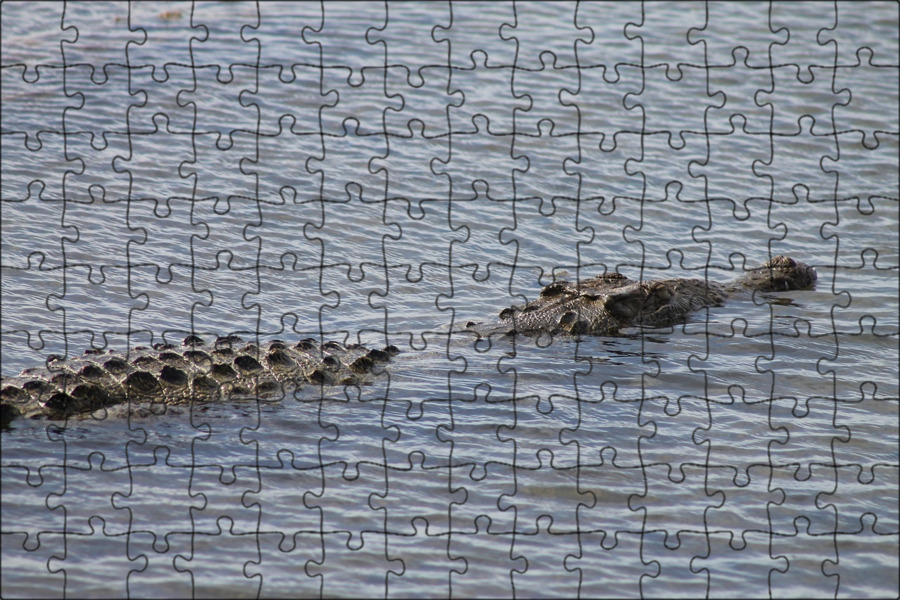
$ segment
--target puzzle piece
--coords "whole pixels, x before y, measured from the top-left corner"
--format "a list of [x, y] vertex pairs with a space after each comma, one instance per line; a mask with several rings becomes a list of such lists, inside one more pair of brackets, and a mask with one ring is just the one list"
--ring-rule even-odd
[[[900, 486], [898, 352], [899, 8], [889, 2], [675, 3], [291, 3], [2, 3], [2, 250], [3, 500], [0, 544], [3, 597], [66, 595], [281, 596], [898, 596]], [[192, 336], [240, 335], [247, 347], [209, 370], [248, 367], [220, 400], [122, 397], [93, 411], [51, 411], [88, 390], [101, 365], [147, 366], [154, 385], [178, 383], [170, 361], [189, 356]], [[747, 285], [747, 273], [780, 254], [815, 267], [814, 287]], [[601, 336], [561, 334], [579, 314], [545, 307], [572, 297], [622, 326]], [[308, 352], [317, 370], [273, 379], [277, 339]], [[360, 377], [328, 378], [337, 343], [353, 346]], [[14, 418], [6, 398], [24, 393], [55, 419]], [[689, 316], [647, 326], [652, 303], [686, 303]], [[524, 315], [546, 323], [530, 336], [496, 326]], [[26, 368], [30, 387], [50, 386], [60, 397], [6, 384]], [[203, 344], [225, 356], [236, 341]]]

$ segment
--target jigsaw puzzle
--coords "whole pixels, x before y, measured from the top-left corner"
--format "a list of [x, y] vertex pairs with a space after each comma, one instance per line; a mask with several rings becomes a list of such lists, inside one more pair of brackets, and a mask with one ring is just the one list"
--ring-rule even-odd
[[900, 592], [900, 452], [898, 448], [898, 266], [900, 10], [895, 2], [260, 2], [2, 2], [2, 597], [897, 597]]

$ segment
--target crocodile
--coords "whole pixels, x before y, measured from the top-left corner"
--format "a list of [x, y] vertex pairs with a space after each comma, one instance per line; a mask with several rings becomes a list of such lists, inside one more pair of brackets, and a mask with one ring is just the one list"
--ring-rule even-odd
[[677, 278], [634, 281], [619, 273], [610, 273], [578, 282], [558, 281], [544, 287], [537, 298], [523, 305], [510, 307], [499, 313], [500, 322], [489, 326], [469, 322], [464, 329], [480, 335], [515, 333], [529, 335], [615, 335], [630, 327], [660, 328], [683, 323], [692, 313], [707, 308], [723, 305], [728, 298], [743, 293], [788, 291], [811, 287], [818, 277], [812, 267], [780, 254], [764, 264], [745, 272], [741, 277], [724, 284], [698, 279]]
[[[399, 351], [394, 345], [379, 349], [333, 341], [321, 343], [310, 337], [291, 345], [279, 339], [260, 344], [243, 342], [237, 335], [227, 335], [209, 343], [192, 333], [178, 345], [164, 343], [123, 352], [93, 349], [76, 358], [49, 357], [46, 366], [27, 369], [18, 376], [3, 379], [0, 389], [0, 419], [5, 427], [16, 417], [61, 419], [128, 402], [160, 402], [169, 405], [236, 397], [281, 397], [286, 386], [322, 385], [364, 385], [372, 382]], [[812, 266], [778, 255], [766, 263], [744, 273], [740, 278], [725, 284], [698, 279], [677, 278], [634, 281], [616, 272], [576, 282], [559, 280], [544, 287], [535, 300], [500, 311], [498, 320], [484, 324], [469, 322], [459, 332], [475, 333], [478, 337], [497, 335], [615, 336], [632, 327], [660, 328], [685, 322], [695, 311], [722, 305], [728, 298], [741, 293], [788, 291], [812, 287], [818, 277]]]

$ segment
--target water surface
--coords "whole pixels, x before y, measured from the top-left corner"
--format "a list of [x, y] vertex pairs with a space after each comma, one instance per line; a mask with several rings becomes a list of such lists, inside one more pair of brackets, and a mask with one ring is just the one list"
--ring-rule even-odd
[[[2, 434], [3, 596], [704, 596], [896, 596], [898, 543], [898, 12], [895, 4], [469, 3], [196, 3], [3, 3], [2, 373], [7, 377], [56, 355], [180, 340], [187, 332], [293, 339], [316, 337], [399, 347], [403, 352], [373, 386], [293, 391], [281, 401], [197, 405], [130, 419], [125, 408], [66, 423], [18, 422]], [[618, 271], [634, 279], [683, 276], [725, 281], [779, 253], [816, 266], [816, 289], [736, 299], [679, 327], [604, 338], [480, 342], [447, 334], [456, 324], [489, 319], [554, 280]]]

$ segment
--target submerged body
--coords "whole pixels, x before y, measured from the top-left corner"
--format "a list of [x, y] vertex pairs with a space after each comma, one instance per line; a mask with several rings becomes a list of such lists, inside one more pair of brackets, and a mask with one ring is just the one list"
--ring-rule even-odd
[[747, 272], [741, 277], [725, 285], [698, 279], [676, 278], [637, 282], [617, 273], [603, 275], [576, 283], [561, 281], [543, 287], [538, 298], [523, 305], [507, 308], [499, 313], [500, 322], [489, 326], [470, 324], [465, 329], [479, 334], [516, 333], [528, 335], [614, 335], [629, 327], [667, 327], [682, 323], [694, 312], [706, 308], [722, 305], [730, 296], [743, 291], [775, 292], [809, 288], [818, 278], [813, 268], [788, 257], [776, 256], [770, 261]]
[[[226, 336], [209, 345], [194, 335], [186, 337], [180, 347], [168, 344], [122, 352], [90, 350], [80, 357], [64, 360], [52, 356], [45, 367], [27, 369], [18, 376], [2, 379], [0, 419], [4, 425], [15, 417], [40, 417], [59, 419], [131, 401], [176, 404], [223, 399], [233, 396], [256, 397], [281, 397], [286, 388], [308, 385], [352, 385], [370, 382], [397, 351], [392, 345], [380, 351], [334, 342], [319, 344], [310, 338], [291, 345], [276, 339], [261, 345], [243, 342], [236, 336]], [[748, 272], [730, 284], [719, 284], [697, 279], [674, 278], [637, 282], [615, 272], [577, 283], [557, 282], [543, 288], [538, 298], [526, 304], [501, 310], [499, 322], [485, 325], [469, 324], [465, 330], [481, 335], [614, 335], [628, 327], [667, 327], [683, 322], [695, 311], [723, 304], [730, 295], [742, 291], [774, 292], [808, 288], [817, 280], [814, 268], [779, 255], [767, 263]]]

